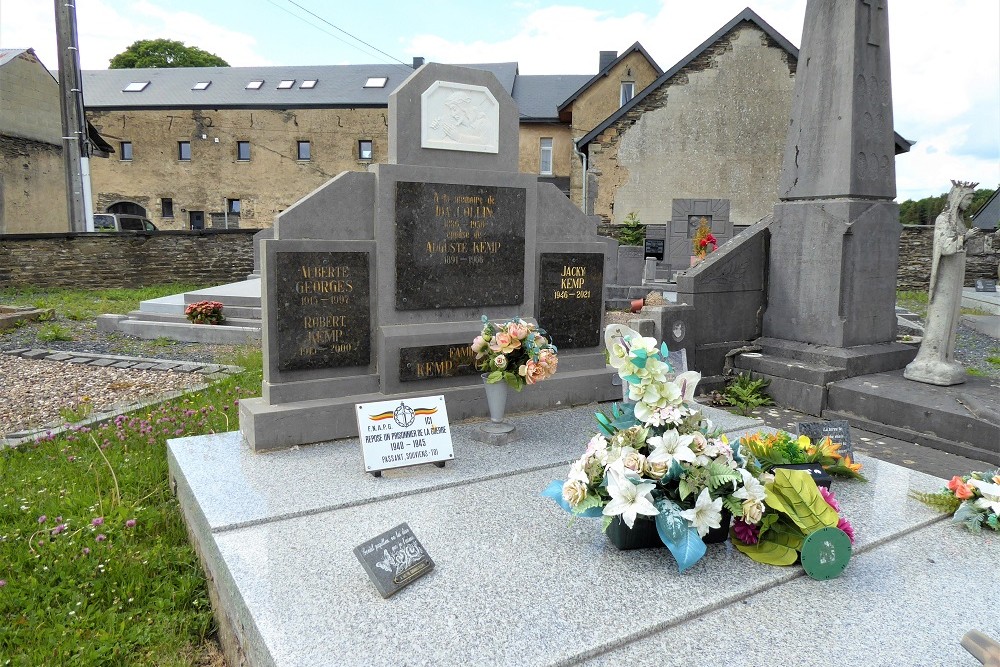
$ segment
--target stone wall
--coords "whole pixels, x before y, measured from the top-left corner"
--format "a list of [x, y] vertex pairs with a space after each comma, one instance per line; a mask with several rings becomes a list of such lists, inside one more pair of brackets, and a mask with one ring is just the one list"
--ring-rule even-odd
[[[69, 229], [66, 199], [65, 180], [61, 146], [46, 142], [0, 134], [0, 234], [45, 233], [63, 232]], [[94, 159], [91, 164], [102, 160]]]
[[80, 233], [14, 235], [0, 235], [0, 288], [19, 285], [39, 287], [109, 288], [138, 287], [176, 282], [200, 284], [222, 284], [244, 279], [253, 269], [253, 230], [207, 230], [166, 232]]
[[[905, 225], [900, 240], [900, 253], [897, 288], [901, 290], [926, 292], [929, 287], [933, 241], [933, 225]], [[988, 235], [971, 239], [967, 247], [965, 286], [974, 287], [976, 278], [997, 279], [998, 263], [1000, 259], [1000, 242]]]

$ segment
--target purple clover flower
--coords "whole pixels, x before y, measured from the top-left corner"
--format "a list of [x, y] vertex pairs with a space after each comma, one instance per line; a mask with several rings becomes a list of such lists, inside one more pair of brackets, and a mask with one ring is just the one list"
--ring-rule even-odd
[[96, 527], [102, 525], [105, 521], [103, 517], [96, 517], [91, 521], [91, 525]]

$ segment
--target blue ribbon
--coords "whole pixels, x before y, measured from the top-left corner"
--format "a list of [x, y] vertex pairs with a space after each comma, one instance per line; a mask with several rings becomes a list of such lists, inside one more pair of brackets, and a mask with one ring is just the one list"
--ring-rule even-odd
[[603, 514], [603, 507], [591, 507], [581, 512], [575, 512], [572, 508], [563, 498], [562, 493], [564, 482], [560, 480], [555, 480], [540, 494], [551, 498], [562, 508], [575, 516], [591, 518], [601, 517]]

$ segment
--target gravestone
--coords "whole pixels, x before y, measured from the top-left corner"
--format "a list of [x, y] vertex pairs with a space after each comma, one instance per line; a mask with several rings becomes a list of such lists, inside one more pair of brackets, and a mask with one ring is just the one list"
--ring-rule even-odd
[[693, 248], [693, 243], [699, 227], [704, 219], [720, 247], [734, 236], [734, 228], [730, 216], [730, 199], [673, 199], [671, 217], [666, 236], [667, 246], [665, 262], [669, 265], [669, 271], [683, 271], [691, 266], [691, 256], [695, 254]]
[[508, 412], [615, 399], [614, 371], [605, 365], [601, 340], [608, 244], [596, 234], [596, 227], [554, 186], [518, 170], [518, 110], [511, 96], [490, 72], [429, 63], [416, 71], [389, 96], [389, 163], [372, 165], [366, 173], [345, 171], [277, 216], [272, 239], [261, 239], [264, 378], [261, 397], [240, 402], [240, 427], [247, 442], [256, 451], [357, 436], [354, 404], [432, 395], [444, 395], [452, 420], [488, 415], [485, 391], [469, 345], [482, 328], [481, 315], [499, 321], [517, 316], [535, 319], [559, 348], [559, 370], [552, 378], [510, 396]]

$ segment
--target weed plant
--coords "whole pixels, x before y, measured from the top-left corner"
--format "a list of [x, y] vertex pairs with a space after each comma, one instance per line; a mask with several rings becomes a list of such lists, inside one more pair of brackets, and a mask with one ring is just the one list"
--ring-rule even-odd
[[74, 427], [59, 435], [49, 434], [32, 443], [0, 451], [0, 666], [72, 665], [111, 665], [166, 666], [195, 664], [213, 627], [205, 578], [188, 540], [178, 505], [169, 487], [166, 454], [166, 439], [237, 429], [239, 399], [260, 393], [261, 351], [249, 348], [231, 362], [248, 369], [209, 388], [136, 412], [120, 415], [105, 423]]
[[39, 327], [37, 338], [43, 342], [66, 341], [72, 341], [74, 338], [72, 332], [65, 326], [55, 323], [47, 323]]

